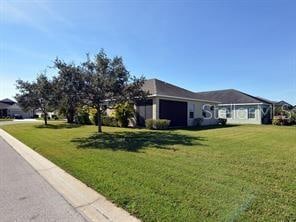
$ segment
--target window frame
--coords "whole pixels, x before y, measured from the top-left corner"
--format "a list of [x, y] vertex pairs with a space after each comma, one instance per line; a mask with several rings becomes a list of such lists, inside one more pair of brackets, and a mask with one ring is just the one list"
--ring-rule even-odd
[[248, 110], [248, 119], [255, 119], [256, 117], [256, 108], [254, 107], [249, 107]]

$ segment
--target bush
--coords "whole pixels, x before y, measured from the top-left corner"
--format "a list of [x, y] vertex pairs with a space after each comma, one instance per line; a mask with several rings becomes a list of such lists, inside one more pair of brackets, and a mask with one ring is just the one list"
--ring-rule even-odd
[[224, 126], [226, 125], [227, 121], [227, 119], [223, 118], [219, 118], [218, 120], [218, 124]]
[[287, 117], [283, 116], [274, 116], [273, 121], [272, 119], [272, 124], [275, 125], [279, 125], [281, 126], [286, 125], [290, 125], [291, 123], [291, 122]]
[[152, 119], [147, 119], [146, 121], [145, 119], [145, 124], [146, 128], [151, 129], [153, 129], [154, 124], [154, 120]]
[[203, 121], [203, 118], [195, 118], [193, 122], [193, 126], [201, 126]]
[[296, 111], [293, 111], [291, 115], [290, 122], [292, 125], [296, 125]]
[[56, 115], [52, 115], [52, 119], [57, 120], [60, 118]]
[[102, 119], [102, 125], [107, 126], [118, 127], [118, 122], [116, 118], [114, 117], [107, 116], [103, 116]]
[[90, 116], [91, 123], [95, 125], [98, 125], [98, 117], [97, 113], [94, 113], [94, 114]]
[[75, 123], [76, 122], [77, 124], [86, 125], [91, 125], [91, 120], [90, 122], [89, 114], [87, 113], [79, 113], [76, 117]]
[[129, 121], [130, 118], [134, 117], [134, 109], [133, 104], [126, 102], [124, 103], [118, 104], [115, 108], [115, 117], [118, 121], [119, 125], [122, 127], [128, 127]]
[[161, 119], [155, 120], [151, 119], [147, 119], [145, 122], [146, 128], [151, 129], [156, 129], [161, 130], [168, 129], [171, 121], [166, 119]]

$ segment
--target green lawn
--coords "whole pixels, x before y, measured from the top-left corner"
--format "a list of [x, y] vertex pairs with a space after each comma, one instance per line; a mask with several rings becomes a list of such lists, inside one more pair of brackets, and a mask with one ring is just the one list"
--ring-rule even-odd
[[64, 124], [51, 125], [46, 128], [41, 125], [25, 124], [3, 126], [4, 129], [40, 153], [120, 206], [124, 208], [144, 221], [296, 221], [296, 127], [256, 126], [236, 126], [224, 128], [201, 130], [188, 130], [154, 131], [103, 127], [104, 135], [97, 135], [95, 126], [88, 126], [74, 127]]
[[12, 121], [14, 119], [4, 118], [0, 118], [0, 121]]

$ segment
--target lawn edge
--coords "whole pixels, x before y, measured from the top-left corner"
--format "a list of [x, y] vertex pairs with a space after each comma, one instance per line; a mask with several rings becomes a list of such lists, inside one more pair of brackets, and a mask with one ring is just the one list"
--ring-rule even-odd
[[89, 221], [102, 221], [139, 222], [139, 219], [131, 215], [126, 211], [109, 201], [102, 195], [92, 189], [82, 182], [66, 172], [62, 169], [23, 143], [2, 129], [0, 129], [0, 136], [21, 156], [63, 197], [67, 202]]

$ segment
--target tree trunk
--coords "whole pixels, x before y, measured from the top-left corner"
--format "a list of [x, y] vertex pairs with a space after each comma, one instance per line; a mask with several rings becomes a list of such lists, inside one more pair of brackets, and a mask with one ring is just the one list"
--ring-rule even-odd
[[102, 123], [101, 114], [101, 110], [99, 106], [97, 109], [97, 114], [98, 120], [97, 118], [98, 124], [98, 132], [101, 133], [102, 131]]
[[70, 124], [74, 123], [74, 120], [75, 112], [73, 108], [69, 108], [67, 114], [67, 123], [72, 123]]
[[46, 126], [47, 124], [47, 113], [44, 113], [44, 122]]

